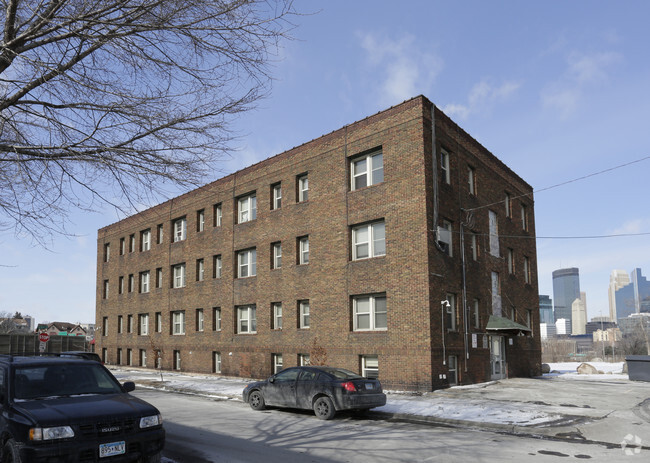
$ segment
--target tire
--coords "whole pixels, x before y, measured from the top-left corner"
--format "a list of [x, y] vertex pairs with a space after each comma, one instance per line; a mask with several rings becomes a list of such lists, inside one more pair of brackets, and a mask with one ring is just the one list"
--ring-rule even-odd
[[250, 393], [248, 400], [250, 407], [254, 410], [265, 410], [265, 402], [263, 396], [261, 392], [256, 390]]
[[2, 463], [22, 463], [22, 459], [21, 459], [17, 444], [13, 439], [9, 439], [4, 446], [2, 458]]
[[328, 420], [334, 417], [336, 411], [332, 402], [330, 398], [325, 396], [321, 396], [314, 402], [313, 409], [315, 414], [317, 418], [324, 420]]
[[162, 451], [158, 453], [147, 457], [143, 457], [140, 461], [143, 463], [161, 463], [162, 459]]

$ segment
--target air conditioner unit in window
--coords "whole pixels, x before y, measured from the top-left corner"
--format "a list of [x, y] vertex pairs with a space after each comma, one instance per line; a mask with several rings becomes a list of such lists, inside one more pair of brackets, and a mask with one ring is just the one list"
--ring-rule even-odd
[[451, 242], [451, 233], [448, 229], [438, 226], [437, 229], [437, 239], [439, 243], [439, 244], [444, 245], [442, 244], [449, 246]]

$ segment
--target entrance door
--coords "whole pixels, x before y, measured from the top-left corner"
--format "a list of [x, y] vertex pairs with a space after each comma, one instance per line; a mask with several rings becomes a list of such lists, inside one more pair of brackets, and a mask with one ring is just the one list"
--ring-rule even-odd
[[496, 380], [506, 378], [506, 370], [505, 347], [504, 336], [490, 336], [491, 371], [491, 379]]

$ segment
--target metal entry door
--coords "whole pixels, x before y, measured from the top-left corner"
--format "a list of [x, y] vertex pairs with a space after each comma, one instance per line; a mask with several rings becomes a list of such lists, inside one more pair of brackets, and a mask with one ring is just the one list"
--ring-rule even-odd
[[506, 378], [506, 370], [505, 347], [504, 336], [490, 336], [490, 345], [491, 367], [491, 379], [496, 380]]

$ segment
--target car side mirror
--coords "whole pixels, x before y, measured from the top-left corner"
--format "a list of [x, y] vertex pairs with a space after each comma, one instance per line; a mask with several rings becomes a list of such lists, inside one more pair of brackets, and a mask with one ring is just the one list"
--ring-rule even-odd
[[274, 377], [270, 377], [268, 381], [271, 383], [272, 383], [276, 380], [275, 379]]
[[126, 381], [128, 382], [123, 383], [123, 388], [125, 391], [126, 392], [131, 392], [135, 390], [135, 383], [131, 381]]

